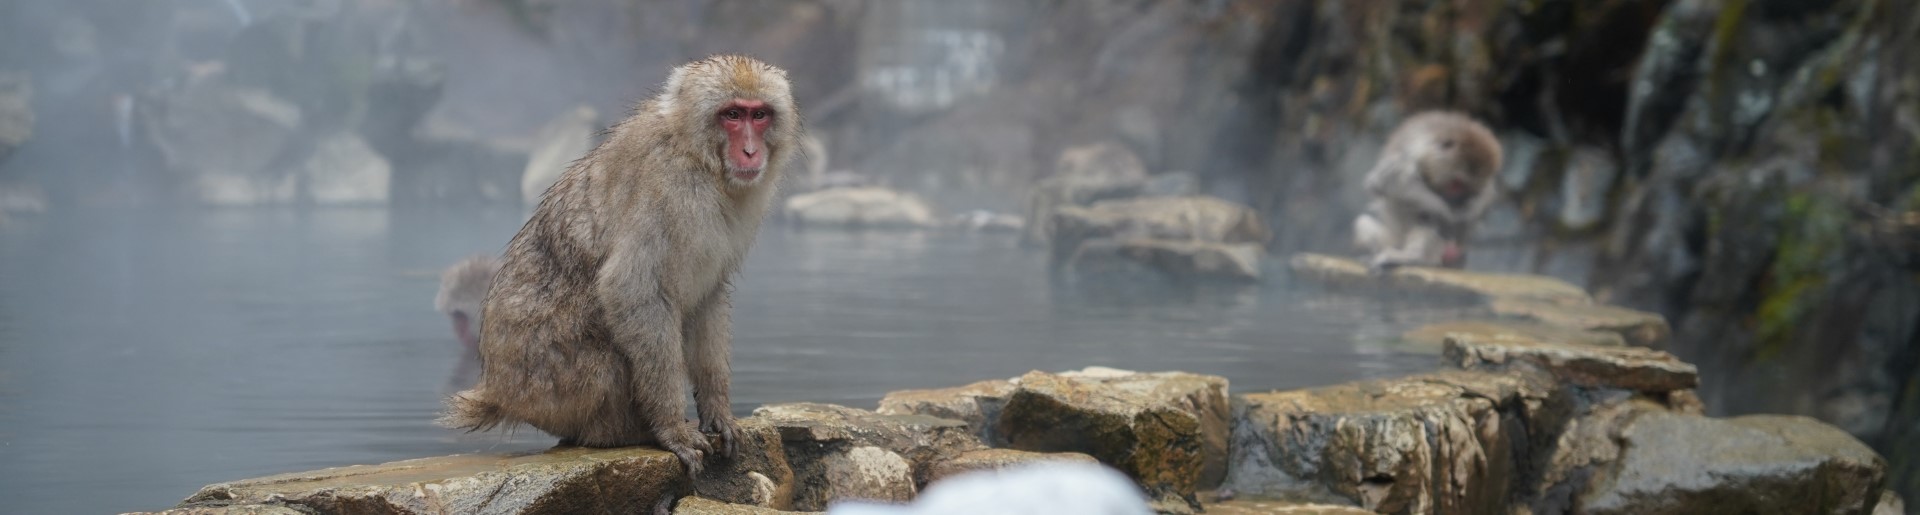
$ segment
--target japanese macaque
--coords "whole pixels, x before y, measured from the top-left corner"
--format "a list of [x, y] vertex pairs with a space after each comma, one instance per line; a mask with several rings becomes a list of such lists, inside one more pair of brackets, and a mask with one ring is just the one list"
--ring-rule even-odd
[[[724, 455], [733, 455], [738, 437], [729, 402], [729, 283], [753, 241], [784, 165], [799, 149], [801, 122], [785, 71], [743, 56], [717, 56], [675, 67], [658, 95], [644, 102], [597, 147], [569, 167], [545, 195], [527, 223], [511, 241], [484, 307], [480, 340], [483, 370], [478, 386], [450, 397], [442, 425], [476, 431], [524, 422], [561, 439], [561, 444], [597, 447], [655, 444], [677, 455], [691, 476], [699, 474], [704, 456], [715, 451], [702, 432], [717, 434]], [[699, 424], [684, 419], [689, 380]]]
[[448, 317], [457, 340], [462, 344], [463, 352], [456, 369], [449, 381], [452, 389], [457, 390], [469, 387], [477, 380], [479, 357], [479, 339], [482, 304], [495, 274], [501, 266], [500, 259], [487, 255], [474, 255], [447, 268], [441, 275], [440, 289], [435, 299], [435, 308]]
[[1498, 196], [1493, 179], [1502, 166], [1502, 150], [1498, 141], [1484, 125], [1462, 114], [1447, 112], [1424, 112], [1407, 120], [1391, 134], [1378, 162], [1365, 178], [1365, 189], [1372, 199], [1366, 212], [1360, 215], [1354, 223], [1356, 245], [1372, 254], [1367, 264], [1376, 274], [1401, 265], [1463, 267], [1465, 258], [1464, 244], [1474, 224]]

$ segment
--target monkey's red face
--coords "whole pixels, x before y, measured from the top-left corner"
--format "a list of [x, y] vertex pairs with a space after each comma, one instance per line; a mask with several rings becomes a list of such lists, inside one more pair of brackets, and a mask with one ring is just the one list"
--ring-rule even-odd
[[718, 123], [727, 135], [725, 158], [730, 181], [740, 184], [751, 184], [760, 176], [767, 162], [768, 152], [764, 136], [767, 129], [772, 125], [775, 114], [764, 102], [756, 100], [735, 99], [721, 108], [717, 116]]

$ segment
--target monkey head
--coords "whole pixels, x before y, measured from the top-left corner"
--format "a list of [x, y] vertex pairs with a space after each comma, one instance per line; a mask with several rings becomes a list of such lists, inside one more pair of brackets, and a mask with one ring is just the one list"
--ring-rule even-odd
[[1413, 123], [1426, 129], [1418, 132], [1418, 139], [1413, 150], [1417, 169], [1426, 185], [1455, 208], [1465, 205], [1489, 184], [1502, 166], [1502, 150], [1498, 141], [1485, 126], [1465, 116], [1451, 113], [1431, 113], [1420, 115]]
[[450, 318], [456, 336], [470, 353], [478, 351], [481, 308], [494, 277], [501, 265], [501, 261], [491, 256], [475, 255], [451, 266], [442, 273], [440, 290], [435, 300], [435, 308]]
[[703, 153], [699, 157], [709, 170], [717, 172], [724, 183], [737, 187], [749, 187], [767, 181], [763, 176], [776, 174], [798, 147], [801, 127], [796, 104], [792, 97], [786, 71], [743, 56], [721, 55], [683, 65], [673, 70], [661, 94], [655, 100], [655, 108], [662, 111], [663, 119], [681, 122], [680, 133], [696, 135], [703, 145], [688, 150]]

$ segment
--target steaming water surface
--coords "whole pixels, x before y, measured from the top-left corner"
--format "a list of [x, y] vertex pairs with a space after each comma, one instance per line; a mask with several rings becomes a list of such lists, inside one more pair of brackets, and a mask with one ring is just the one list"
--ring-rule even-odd
[[[410, 212], [372, 210], [244, 210], [185, 213], [98, 213], [75, 219], [18, 220], [0, 227], [0, 501], [20, 513], [90, 513], [167, 508], [205, 484], [268, 474], [463, 452], [536, 450], [553, 440], [527, 428], [513, 435], [461, 435], [429, 424], [457, 365], [459, 348], [443, 316], [431, 309], [440, 268], [476, 251], [499, 251], [521, 223], [519, 212]], [[1435, 358], [1398, 352], [1380, 341], [1406, 325], [1387, 320], [1380, 306], [1273, 288], [1136, 298], [1064, 294], [1048, 285], [1042, 256], [1015, 248], [1011, 237], [941, 234], [790, 232], [768, 227], [735, 288], [734, 400], [737, 414], [770, 402], [821, 401], [868, 408], [888, 390], [948, 386], [1023, 373], [1098, 365], [1141, 370], [1182, 370], [1227, 376], [1235, 391], [1304, 387], [1429, 369]]]

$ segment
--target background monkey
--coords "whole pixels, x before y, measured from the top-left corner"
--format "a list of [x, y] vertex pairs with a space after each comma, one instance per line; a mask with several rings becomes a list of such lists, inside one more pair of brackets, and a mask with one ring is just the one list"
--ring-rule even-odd
[[[785, 162], [800, 149], [801, 124], [785, 71], [747, 57], [718, 56], [675, 67], [658, 95], [642, 103], [629, 118], [613, 127], [603, 143], [573, 164], [547, 192], [530, 219], [510, 243], [485, 305], [481, 335], [482, 377], [476, 388], [452, 396], [442, 425], [475, 431], [522, 421], [563, 439], [561, 443], [600, 447], [655, 443], [677, 455], [691, 474], [698, 474], [704, 454], [713, 450], [699, 431], [718, 433], [729, 456], [737, 444], [736, 427], [729, 410], [729, 280], [751, 245]], [[683, 418], [689, 379], [696, 399], [700, 430]]]
[[479, 368], [479, 338], [482, 306], [493, 279], [502, 264], [498, 258], [488, 255], [473, 255], [443, 270], [439, 291], [435, 299], [435, 308], [447, 316], [451, 323], [453, 331], [463, 348], [458, 364], [449, 381], [451, 392], [472, 386], [477, 379]]
[[1484, 125], [1462, 114], [1447, 112], [1425, 112], [1408, 119], [1392, 133], [1377, 163], [1365, 178], [1365, 188], [1371, 199], [1368, 209], [1355, 220], [1355, 243], [1372, 254], [1368, 265], [1377, 272], [1401, 265], [1461, 267], [1464, 263], [1464, 245], [1473, 225], [1499, 195], [1492, 179], [1503, 165], [1501, 144]]

